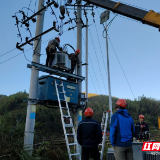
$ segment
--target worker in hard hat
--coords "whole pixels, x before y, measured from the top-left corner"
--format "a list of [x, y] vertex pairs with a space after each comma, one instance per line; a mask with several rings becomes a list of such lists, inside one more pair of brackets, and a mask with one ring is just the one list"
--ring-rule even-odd
[[131, 116], [126, 109], [126, 107], [127, 105], [125, 100], [123, 99], [119, 99], [116, 103], [116, 109], [117, 111], [112, 115], [110, 127], [110, 138], [111, 144], [114, 150], [114, 153], [116, 160], [133, 160], [133, 155], [132, 144], [133, 138], [135, 135], [135, 131], [134, 124], [133, 120]]
[[59, 37], [55, 37], [55, 39], [49, 41], [48, 44], [48, 45], [46, 49], [47, 58], [46, 61], [46, 65], [47, 67], [49, 63], [49, 66], [51, 66], [53, 61], [55, 57], [55, 52], [57, 51], [57, 47], [60, 51], [62, 51], [62, 47], [59, 46], [60, 40], [60, 38]]
[[144, 122], [144, 117], [145, 119], [144, 115], [140, 114], [142, 115], [139, 115], [139, 123], [138, 121], [135, 125], [135, 129], [136, 139], [140, 138], [139, 137], [139, 133], [142, 132], [149, 131], [149, 129], [148, 124]]
[[78, 57], [80, 53], [80, 50], [78, 49], [74, 52], [76, 53], [73, 53], [69, 54], [69, 58], [71, 61], [71, 70], [70, 72], [72, 75], [75, 69], [76, 63], [79, 68], [80, 66], [80, 62]]
[[98, 144], [100, 144], [102, 140], [102, 132], [101, 127], [97, 121], [93, 119], [92, 118], [93, 114], [93, 110], [91, 108], [87, 108], [84, 113], [84, 115], [87, 117], [79, 123], [77, 133], [77, 138], [78, 142], [82, 147], [82, 159], [85, 160], [89, 160], [89, 156], [91, 155], [94, 160], [100, 160], [100, 155], [99, 153]]

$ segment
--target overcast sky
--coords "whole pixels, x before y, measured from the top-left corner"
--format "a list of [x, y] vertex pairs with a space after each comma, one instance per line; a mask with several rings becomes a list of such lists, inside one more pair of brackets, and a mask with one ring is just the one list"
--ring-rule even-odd
[[[109, 42], [110, 75], [111, 77], [111, 94], [116, 97], [133, 99], [143, 95], [154, 98], [160, 99], [160, 34], [157, 28], [145, 25], [140, 22], [118, 15], [111, 24], [108, 33], [114, 48], [112, 48], [110, 41]], [[8, 61], [5, 61], [22, 52], [17, 49], [1, 57], [1, 55], [15, 48], [16, 44], [20, 40], [17, 36], [18, 31], [15, 25], [15, 19], [11, 17], [23, 7], [29, 7], [29, 1], [16, 0], [0, 1], [0, 10], [1, 14], [0, 19], [0, 40], [1, 44], [0, 59], [0, 94], [10, 95], [20, 91], [25, 91], [29, 92], [30, 78], [31, 70], [27, 68], [27, 64], [29, 63], [22, 54]], [[104, 9], [95, 10], [95, 23], [89, 27], [89, 81], [89, 93], [103, 94], [108, 95], [107, 65], [106, 46], [106, 40], [102, 37], [103, 27], [100, 23], [100, 16], [97, 12], [101, 13], [105, 10]], [[160, 1], [156, 0], [141, 0], [137, 1], [133, 0], [123, 0], [123, 2], [148, 10], [153, 10], [160, 13]], [[77, 29], [68, 31], [69, 25], [65, 25], [62, 30], [67, 32], [62, 33], [61, 40], [61, 45], [68, 43], [76, 48], [76, 35]], [[50, 14], [50, 8], [45, 12], [44, 31], [52, 27], [52, 23], [56, 17]], [[52, 31], [42, 37], [42, 43], [41, 54], [45, 54], [45, 48], [49, 39], [56, 36], [58, 32]], [[82, 47], [83, 61], [85, 64], [85, 28], [83, 28], [83, 35], [84, 41], [82, 41], [83, 46]], [[26, 36], [30, 36], [23, 26], [21, 29], [21, 33], [24, 41]], [[33, 50], [31, 49], [25, 53], [27, 58], [31, 61]], [[35, 6], [36, 0], [32, 0], [30, 8], [37, 11], [38, 5]], [[31, 23], [30, 29], [33, 37], [35, 34], [35, 29], [36, 25]], [[88, 11], [89, 24], [93, 24], [93, 19], [91, 15], [91, 11]], [[59, 22], [60, 24], [59, 14], [59, 10], [53, 7]], [[46, 55], [41, 55], [41, 63], [45, 64]], [[74, 10], [70, 10], [70, 16], [74, 18]], [[110, 20], [116, 15], [112, 12], [110, 15]], [[24, 47], [25, 51], [32, 46], [27, 45]], [[85, 69], [83, 65], [83, 76], [85, 76]], [[83, 91], [85, 91], [85, 82], [83, 82]], [[32, 11], [28, 11], [29, 16], [32, 15]], [[40, 71], [40, 76], [44, 75], [44, 73]], [[68, 20], [67, 14], [64, 22]], [[127, 77], [130, 87], [127, 82], [125, 76]], [[17, 13], [18, 18], [22, 16]], [[85, 18], [83, 14], [83, 20], [85, 23]], [[74, 23], [69, 26], [75, 26], [75, 23]], [[131, 88], [134, 93], [132, 95]], [[120, 63], [123, 69], [123, 72], [121, 68]], [[98, 32], [97, 36], [96, 28]], [[118, 62], [117, 58], [118, 56], [119, 62]], [[115, 51], [117, 56], [116, 58]], [[100, 42], [99, 44], [98, 38]]]

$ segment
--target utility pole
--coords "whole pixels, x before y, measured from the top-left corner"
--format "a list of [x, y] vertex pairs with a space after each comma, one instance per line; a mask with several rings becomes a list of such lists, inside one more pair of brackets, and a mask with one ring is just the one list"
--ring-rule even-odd
[[105, 22], [106, 32], [106, 43], [107, 57], [107, 63], [108, 77], [108, 84], [109, 98], [109, 106], [111, 113], [110, 114], [110, 118], [112, 115], [112, 103], [111, 90], [110, 78], [110, 74], [109, 63], [109, 56], [108, 47], [108, 43], [107, 30], [107, 21]]
[[107, 21], [109, 18], [110, 11], [108, 10], [107, 10], [102, 13], [100, 18], [101, 18], [100, 24], [103, 24], [105, 22], [106, 37], [106, 43], [107, 57], [107, 64], [108, 78], [108, 85], [109, 99], [109, 110], [111, 111], [110, 116], [111, 118], [112, 114], [112, 104], [111, 91], [110, 76], [109, 61], [108, 45], [107, 28]]
[[[28, 103], [26, 119], [25, 129], [24, 136], [24, 149], [29, 151], [29, 154], [32, 155], [33, 146], [34, 134], [35, 119], [36, 111], [36, 105], [29, 101]], [[29, 96], [30, 99], [36, 99], [37, 97], [38, 83], [39, 71], [35, 68], [37, 67], [32, 66], [31, 73], [30, 85]], [[41, 37], [39, 37], [39, 38], [35, 40], [34, 47], [33, 62], [40, 63], [40, 59], [41, 45]], [[45, 12], [44, 10], [39, 14], [37, 15], [37, 19], [36, 30], [35, 37], [43, 32], [44, 12]], [[44, 5], [45, 1], [46, 0], [39, 0], [38, 10], [42, 9]]]
[[[79, 56], [80, 63], [80, 67], [78, 68], [77, 69], [77, 74], [80, 76], [82, 76], [82, 62], [81, 64], [82, 60], [82, 21], [81, 16], [82, 18], [82, 13], [81, 6], [77, 6], [77, 49], [80, 49], [81, 52]], [[77, 132], [79, 122], [82, 120], [82, 109], [77, 109], [76, 114], [76, 134]], [[82, 82], [78, 81], [78, 85], [79, 93], [83, 92], [82, 91]], [[81, 147], [79, 144], [79, 150], [81, 154]], [[78, 4], [81, 5], [81, 4], [82, 3]]]
[[87, 12], [85, 13], [86, 15], [86, 97], [87, 101], [86, 103], [86, 107], [87, 109], [88, 97], [88, 23]]

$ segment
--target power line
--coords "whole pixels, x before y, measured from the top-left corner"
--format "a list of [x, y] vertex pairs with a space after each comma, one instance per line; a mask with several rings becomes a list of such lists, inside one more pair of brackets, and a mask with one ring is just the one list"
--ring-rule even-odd
[[108, 76], [107, 75], [107, 71], [104, 61], [103, 53], [102, 52], [101, 43], [100, 42], [98, 33], [96, 24], [95, 22], [95, 26], [97, 35], [100, 48], [103, 61], [103, 62], [105, 69], [107, 78]]
[[1, 55], [0, 56], [1, 57], [17, 49], [15, 48]]
[[[96, 54], [96, 58], [98, 63], [99, 69], [100, 69], [101, 77], [102, 77], [103, 84], [105, 89], [105, 91], [108, 91], [106, 90], [105, 83], [104, 83], [104, 80], [102, 75], [102, 73], [100, 68], [100, 65], [99, 65], [99, 60], [98, 60], [97, 53], [95, 48], [95, 46], [93, 41], [93, 39], [91, 34], [91, 32], [89, 28], [89, 32], [92, 40], [92, 43], [94, 48], [94, 51], [95, 51], [94, 53]], [[107, 92], [106, 93], [107, 93]]]
[[28, 60], [28, 58], [26, 56], [24, 50], [23, 52], [24, 56], [27, 61], [31, 62], [32, 63], [30, 60]]
[[[101, 94], [101, 91], [97, 78], [93, 65], [89, 54], [88, 55], [92, 68], [93, 72], [95, 76], [96, 81], [99, 88]], [[84, 43], [85, 44], [84, 38], [83, 35], [82, 35]]]
[[16, 57], [22, 54], [23, 52], [19, 54], [17, 54], [17, 55], [10, 58], [0, 63], [0, 65]]
[[[89, 69], [88, 70], [89, 74], [91, 79], [96, 92], [97, 93], [98, 93], [93, 80]], [[73, 30], [74, 31], [76, 38], [77, 36], [74, 29]], [[83, 54], [82, 54], [84, 59], [85, 59]]]
[[[29, 49], [23, 52], [20, 53], [2, 62], [0, 64], [2, 64], [32, 49], [32, 48], [29, 48]], [[42, 45], [44, 43], [54, 38], [53, 38], [56, 37], [55, 35], [55, 36], [43, 42], [41, 42]], [[65, 31], [63, 33], [67, 32], [68, 30]], [[10, 50], [9, 52], [11, 52]], [[16, 48], [14, 49], [15, 50]], [[30, 61], [28, 60], [28, 61]], [[57, 36], [58, 36], [58, 35]]]
[[[1, 57], [17, 49], [16, 48], [12, 49], [12, 50], [5, 53], [1, 55], [0, 56]], [[24, 8], [25, 8], [32, 11], [30, 8], [31, 3], [33, 1], [31, 0], [30, 0], [29, 7], [29, 8], [23, 7]], [[36, 0], [35, 4], [35, 8], [36, 8], [37, 0]], [[28, 10], [27, 12], [27, 17], [28, 15]], [[35, 13], [35, 10], [34, 11]], [[0, 64], [1, 64], [1, 63], [0, 62]]]
[[34, 13], [35, 13], [37, 2], [37, 0], [36, 0], [35, 5]]
[[[29, 11], [30, 9], [30, 7], [32, 0], [30, 0], [29, 6], [28, 9]], [[27, 12], [27, 18], [28, 16], [28, 11]]]
[[121, 68], [126, 80], [129, 87], [134, 98], [135, 98], [133, 91], [130, 85], [125, 73], [119, 59], [114, 48], [110, 38], [108, 35], [108, 38], [112, 47], [113, 50], [115, 54]]

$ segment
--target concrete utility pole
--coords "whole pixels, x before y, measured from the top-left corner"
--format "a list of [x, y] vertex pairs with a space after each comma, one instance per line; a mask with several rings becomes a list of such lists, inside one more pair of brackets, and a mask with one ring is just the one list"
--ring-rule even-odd
[[107, 57], [107, 64], [108, 78], [108, 84], [109, 98], [109, 110], [111, 111], [110, 116], [111, 118], [112, 114], [112, 103], [111, 92], [110, 77], [109, 62], [109, 57], [108, 48], [108, 44], [107, 29], [107, 21], [109, 18], [110, 11], [108, 10], [107, 10], [102, 13], [100, 19], [101, 17], [100, 22], [100, 24], [103, 24], [105, 22], [106, 27], [105, 25], [106, 35], [106, 43]]
[[[80, 49], [81, 52], [79, 56], [80, 64], [80, 66], [77, 70], [77, 74], [80, 76], [82, 76], [82, 62], [81, 64], [82, 60], [82, 20], [81, 22], [82, 13], [81, 6], [77, 6], [77, 49]], [[76, 130], [77, 130], [79, 122], [82, 120], [82, 109], [77, 109], [76, 116]], [[79, 93], [83, 92], [82, 91], [82, 82], [79, 81], [78, 84]], [[79, 148], [81, 154], [81, 147], [79, 144]], [[81, 4], [82, 3], [78, 4], [81, 5]]]
[[[35, 106], [32, 102], [28, 102], [27, 112], [25, 128], [24, 137], [24, 148], [25, 150], [29, 150], [29, 154], [32, 155], [33, 146], [34, 134], [35, 119], [36, 109], [36, 104]], [[38, 83], [39, 71], [34, 67], [32, 67], [31, 74], [30, 84], [29, 97], [31, 99], [36, 99], [37, 97]], [[39, 37], [39, 38], [35, 40], [34, 47], [33, 62], [40, 63], [40, 59], [41, 43], [41, 37]], [[45, 11], [44, 10], [38, 15], [37, 16], [36, 32], [35, 35], [36, 36], [42, 33], [43, 31], [44, 13]], [[39, 3], [38, 10], [42, 9], [44, 5], [45, 1], [46, 0], [39, 0]]]
[[[86, 97], [88, 101], [88, 19], [86, 15]], [[86, 106], [87, 108], [87, 103], [89, 102], [86, 102]], [[87, 12], [86, 13], [87, 15]]]
[[107, 30], [107, 21], [105, 22], [106, 28], [106, 43], [107, 57], [107, 63], [108, 77], [108, 84], [109, 98], [109, 106], [111, 113], [110, 114], [110, 118], [112, 115], [112, 103], [111, 90], [110, 78], [110, 74], [109, 63], [109, 58], [108, 47], [108, 43]]

